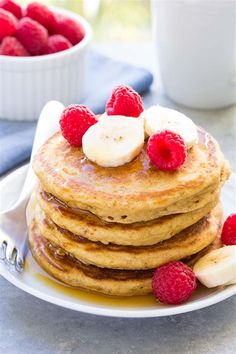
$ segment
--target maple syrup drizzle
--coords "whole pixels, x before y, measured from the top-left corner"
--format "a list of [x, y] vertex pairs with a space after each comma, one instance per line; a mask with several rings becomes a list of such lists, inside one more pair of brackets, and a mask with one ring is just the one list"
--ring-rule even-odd
[[157, 301], [152, 294], [142, 296], [120, 297], [111, 296], [105, 295], [89, 292], [75, 288], [70, 287], [53, 279], [48, 275], [33, 271], [30, 265], [30, 260], [26, 257], [24, 269], [30, 274], [38, 281], [53, 291], [58, 292], [72, 299], [76, 299], [92, 305], [97, 305], [110, 307], [115, 309], [124, 308], [148, 308], [153, 307], [154, 309], [157, 305]]

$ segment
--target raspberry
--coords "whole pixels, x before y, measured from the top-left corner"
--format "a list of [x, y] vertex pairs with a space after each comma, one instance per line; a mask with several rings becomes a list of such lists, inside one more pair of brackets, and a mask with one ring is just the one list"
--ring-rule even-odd
[[110, 99], [107, 101], [106, 106], [106, 111], [107, 115], [120, 115], [133, 117], [137, 117], [142, 113], [144, 109], [142, 100], [139, 94], [130, 87], [128, 86], [122, 85], [118, 85], [113, 91]]
[[0, 46], [0, 55], [17, 56], [29, 56], [29, 54], [22, 44], [14, 37], [5, 37], [2, 42]]
[[29, 52], [33, 55], [39, 55], [41, 50], [44, 48], [47, 42], [48, 38], [48, 33], [47, 31], [42, 25], [35, 21], [27, 17], [24, 17], [19, 21], [17, 31], [17, 36], [20, 41]]
[[222, 243], [225, 245], [236, 245], [236, 214], [230, 214], [224, 223], [221, 236]]
[[32, 2], [27, 6], [26, 11], [26, 16], [27, 16], [36, 21], [46, 28], [50, 32], [48, 33], [52, 33], [55, 27], [56, 23], [56, 19], [54, 14], [47, 6], [37, 2]]
[[11, 12], [15, 17], [19, 19], [22, 18], [23, 14], [23, 12], [21, 6], [14, 2], [15, 1], [9, 0], [0, 0], [0, 8], [2, 8], [6, 10], [7, 11]]
[[17, 26], [17, 20], [15, 16], [11, 13], [5, 10], [0, 8], [0, 41], [6, 36], [11, 36], [15, 34]]
[[187, 149], [183, 139], [181, 136], [171, 131], [164, 130], [159, 132], [158, 132], [150, 137], [148, 141], [147, 148], [147, 153], [150, 159], [154, 166], [163, 171], [173, 171], [177, 169], [185, 162], [187, 155]]
[[60, 34], [67, 38], [72, 44], [72, 45], [76, 45], [78, 43], [83, 39], [84, 35], [84, 30], [81, 24], [77, 22], [73, 19], [63, 15], [57, 15], [56, 18], [55, 33]]
[[74, 104], [76, 105], [69, 105], [63, 112], [60, 121], [60, 125], [62, 134], [65, 139], [73, 146], [82, 146], [82, 138], [85, 133], [89, 127], [96, 123], [97, 123], [96, 116], [84, 105]]
[[45, 47], [43, 48], [42, 53], [43, 54], [50, 54], [58, 52], [63, 51], [72, 47], [72, 45], [64, 36], [60, 35], [53, 35], [48, 38], [48, 41]]
[[155, 270], [152, 281], [152, 288], [154, 296], [160, 301], [167, 304], [179, 304], [185, 302], [192, 294], [196, 288], [196, 277], [191, 268], [183, 263], [178, 261], [174, 261], [159, 267]]

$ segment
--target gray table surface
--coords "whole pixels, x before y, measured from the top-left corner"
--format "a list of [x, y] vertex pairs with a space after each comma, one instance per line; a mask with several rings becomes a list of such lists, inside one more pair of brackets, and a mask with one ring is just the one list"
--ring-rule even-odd
[[[95, 353], [104, 354], [173, 353], [194, 353], [198, 354], [207, 353], [236, 353], [236, 296], [210, 307], [190, 313], [162, 318], [148, 319], [139, 319], [105, 318], [76, 312], [58, 307], [40, 300], [19, 290], [0, 277], [0, 354], [7, 354], [23, 353], [28, 354], [70, 353], [91, 354]], [[222, 149], [236, 171], [235, 147], [236, 129], [236, 106], [216, 111], [204, 111], [194, 110], [179, 106], [168, 100], [163, 92], [156, 67], [153, 47], [149, 44], [112, 44], [98, 44], [96, 48], [117, 58], [126, 60], [151, 69], [156, 72], [155, 79], [151, 92], [144, 97], [146, 106], [157, 102], [170, 107], [174, 107], [187, 114], [213, 134], [221, 144]]]

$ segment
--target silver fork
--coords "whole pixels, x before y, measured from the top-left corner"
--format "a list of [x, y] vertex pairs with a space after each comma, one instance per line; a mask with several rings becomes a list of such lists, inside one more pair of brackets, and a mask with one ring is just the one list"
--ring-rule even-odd
[[38, 122], [35, 135], [29, 166], [23, 187], [19, 197], [12, 207], [0, 213], [0, 259], [4, 261], [8, 267], [13, 267], [17, 272], [22, 272], [24, 265], [24, 261], [27, 251], [27, 235], [26, 208], [28, 201], [36, 182], [36, 178], [32, 169], [32, 161], [35, 154], [39, 147], [55, 132], [59, 129], [59, 118], [64, 108], [64, 106], [59, 102], [55, 101], [51, 101], [46, 104], [41, 113]]

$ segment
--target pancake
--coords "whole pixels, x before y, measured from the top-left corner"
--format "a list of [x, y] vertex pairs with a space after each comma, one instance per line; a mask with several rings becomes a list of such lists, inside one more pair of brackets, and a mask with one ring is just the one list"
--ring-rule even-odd
[[[118, 296], [122, 296], [143, 295], [151, 293], [151, 282], [153, 271], [153, 269], [147, 270], [117, 270], [105, 268], [99, 268], [95, 266], [82, 263], [82, 262], [70, 255], [65, 253], [64, 250], [53, 244], [43, 237], [40, 231], [37, 223], [33, 220], [29, 228], [29, 243], [32, 254], [35, 259], [42, 268], [56, 279], [68, 285], [88, 291], [97, 292], [109, 295]], [[200, 253], [200, 255], [210, 251], [211, 246], [208, 246], [207, 249], [203, 249]], [[209, 223], [213, 226], [215, 220], [209, 218]], [[191, 262], [191, 256], [186, 262], [186, 263]], [[219, 247], [214, 244], [217, 242], [213, 242], [213, 247]]]
[[92, 273], [96, 271], [96, 267], [88, 266], [85, 265], [81, 267], [81, 262], [77, 262], [68, 257], [60, 256], [55, 256], [56, 250], [58, 254], [60, 252], [59, 248], [52, 251], [52, 247], [49, 246], [45, 238], [40, 235], [36, 227], [35, 228], [31, 228], [29, 242], [31, 253], [37, 262], [45, 271], [56, 279], [70, 286], [91, 292], [96, 292], [108, 295], [118, 296], [122, 296], [145, 295], [151, 292], [151, 283], [152, 271], [144, 271], [143, 278], [139, 270], [137, 273], [135, 278], [127, 278], [127, 272], [125, 279], [118, 279], [118, 274], [122, 278], [123, 272], [117, 273], [116, 278], [110, 276], [106, 278], [97, 277]]
[[210, 245], [203, 249], [199, 252], [191, 256], [187, 257], [183, 260], [182, 260], [183, 262], [188, 264], [188, 266], [193, 267], [196, 262], [201, 258], [211, 251], [222, 247], [223, 245], [221, 241], [221, 231], [220, 233], [219, 231], [218, 236]]
[[182, 231], [170, 239], [166, 241], [150, 246], [123, 246], [112, 244], [105, 245], [99, 242], [92, 242], [83, 237], [74, 234], [55, 225], [50, 219], [46, 218], [39, 206], [35, 206], [34, 221], [41, 235], [51, 243], [63, 249], [63, 251], [84, 263], [98, 266], [103, 268], [140, 270], [155, 268], [170, 261], [182, 259], [198, 252], [206, 247], [214, 241], [218, 234], [222, 219], [222, 209], [219, 203], [208, 215], [193, 225]]
[[139, 246], [155, 244], [164, 240], [168, 239], [182, 230], [197, 222], [203, 217], [209, 213], [211, 209], [215, 206], [219, 199], [218, 190], [212, 194], [210, 202], [203, 207], [190, 212], [166, 216], [151, 221], [128, 224], [111, 223], [105, 222], [93, 214], [87, 212], [87, 213], [72, 209], [51, 195], [38, 188], [36, 195], [39, 204], [49, 218], [60, 227], [69, 231], [75, 234], [80, 235], [92, 241], [99, 241], [105, 244], [112, 243], [120, 245], [126, 245]]
[[[195, 201], [200, 201], [202, 193], [208, 191], [212, 192], [226, 180], [230, 173], [230, 169], [221, 152], [218, 144], [212, 136], [199, 128], [199, 141], [188, 152], [187, 160], [183, 166], [174, 172], [163, 172], [153, 167], [148, 158], [145, 146], [135, 160], [122, 166], [113, 168], [104, 168], [97, 165], [87, 159], [81, 148], [72, 147], [62, 136], [60, 132], [52, 136], [41, 148], [34, 158], [33, 167], [43, 189], [67, 204], [71, 207], [91, 212], [107, 222], [129, 223], [152, 220], [164, 215], [186, 212], [199, 208]], [[208, 199], [205, 204], [209, 203]]]

